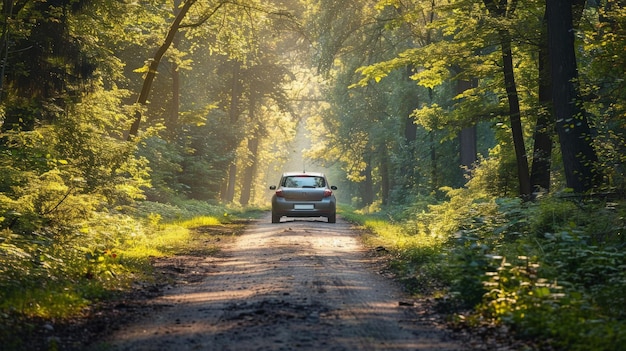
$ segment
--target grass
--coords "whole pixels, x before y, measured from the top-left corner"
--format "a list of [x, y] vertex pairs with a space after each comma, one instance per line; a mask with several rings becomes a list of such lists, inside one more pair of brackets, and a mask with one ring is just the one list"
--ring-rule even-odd
[[[201, 216], [199, 217], [194, 217], [194, 218], [182, 221], [175, 222], [172, 224], [178, 226], [189, 229], [201, 227], [206, 226], [215, 226], [223, 224], [223, 219], [218, 218], [214, 216]], [[224, 219], [229, 218], [225, 213]]]
[[46, 340], [41, 334], [45, 324], [57, 326], [83, 317], [127, 295], [136, 286], [148, 287], [162, 282], [165, 277], [152, 269], [155, 259], [178, 255], [205, 256], [217, 254], [222, 244], [231, 240], [241, 233], [247, 220], [258, 217], [264, 213], [259, 209], [232, 209], [192, 202], [190, 208], [180, 208], [185, 204], [169, 205], [150, 203], [142, 204], [137, 211], [130, 214], [112, 213], [95, 213], [90, 221], [78, 225], [75, 234], [45, 238], [19, 235], [6, 231], [0, 234], [0, 279], [0, 348], [11, 350], [24, 350], [44, 348], [55, 349], [54, 345], [39, 345]]
[[446, 271], [441, 264], [444, 241], [439, 238], [421, 233], [415, 233], [412, 222], [405, 223], [388, 220], [378, 214], [363, 214], [350, 209], [343, 209], [342, 217], [354, 223], [360, 224], [366, 230], [362, 238], [365, 245], [371, 248], [378, 248], [388, 252], [390, 258], [389, 265], [398, 278], [410, 292], [419, 295], [441, 295], [442, 281], [446, 279]]
[[[222, 208], [221, 215], [193, 215], [188, 218], [177, 218], [164, 221], [159, 214], [150, 213], [143, 218], [106, 215], [106, 223], [102, 220], [81, 230], [82, 239], [73, 241], [68, 239], [64, 245], [31, 244], [25, 249], [40, 256], [31, 255], [29, 261], [18, 257], [9, 262], [1, 262], [9, 259], [0, 255], [0, 263], [5, 263], [4, 275], [0, 280], [0, 328], [6, 322], [5, 318], [36, 318], [61, 320], [78, 316], [97, 301], [113, 297], [129, 288], [135, 281], [150, 282], [155, 280], [151, 265], [153, 258], [193, 252], [212, 255], [220, 249], [217, 245], [207, 245], [207, 241], [216, 243], [226, 237], [232, 237], [241, 231], [243, 225], [234, 223], [240, 218], [248, 218], [258, 216], [259, 211], [253, 209], [249, 212], [241, 211], [231, 214]], [[40, 260], [47, 256], [45, 264]]]

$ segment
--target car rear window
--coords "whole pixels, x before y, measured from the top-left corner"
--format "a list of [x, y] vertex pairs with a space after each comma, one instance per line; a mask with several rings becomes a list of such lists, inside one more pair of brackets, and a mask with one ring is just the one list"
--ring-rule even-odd
[[325, 181], [323, 177], [311, 176], [288, 176], [283, 179], [283, 183], [281, 184], [283, 187], [300, 188], [308, 188], [325, 187]]

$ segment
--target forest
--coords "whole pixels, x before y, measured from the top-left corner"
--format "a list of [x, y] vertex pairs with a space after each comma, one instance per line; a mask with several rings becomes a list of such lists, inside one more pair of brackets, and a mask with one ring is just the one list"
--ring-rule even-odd
[[194, 226], [231, 222], [254, 211], [269, 209], [269, 187], [283, 171], [322, 170], [339, 189], [340, 216], [370, 230], [369, 245], [385, 247], [399, 279], [416, 295], [433, 297], [452, 328], [505, 328], [536, 350], [624, 350], [626, 343], [626, 200], [626, 0], [3, 0], [0, 10], [0, 340], [10, 340], [13, 329], [26, 328], [33, 319], [62, 319], [81, 314], [86, 307], [147, 279], [150, 257], [168, 254], [180, 247]]

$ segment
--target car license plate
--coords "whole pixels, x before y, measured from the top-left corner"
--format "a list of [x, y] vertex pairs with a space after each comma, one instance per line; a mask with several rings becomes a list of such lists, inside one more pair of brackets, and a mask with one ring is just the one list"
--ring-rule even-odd
[[312, 204], [294, 204], [294, 209], [297, 210], [312, 210], [314, 209], [314, 205]]

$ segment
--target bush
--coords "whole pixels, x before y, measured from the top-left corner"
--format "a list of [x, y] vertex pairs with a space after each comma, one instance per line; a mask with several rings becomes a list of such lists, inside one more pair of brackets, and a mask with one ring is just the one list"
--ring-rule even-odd
[[447, 264], [451, 278], [448, 282], [450, 299], [446, 300], [446, 311], [451, 307], [473, 310], [474, 317], [465, 320], [511, 325], [520, 337], [537, 339], [567, 350], [610, 350], [624, 342], [626, 331], [626, 298], [622, 295], [626, 288], [626, 255], [623, 251], [624, 243], [619, 233], [625, 229], [616, 204], [611, 204], [611, 209], [596, 201], [571, 201], [549, 196], [534, 203], [523, 203], [517, 200], [495, 199], [491, 201], [477, 200], [470, 189], [459, 189], [448, 192], [451, 197], [449, 201], [440, 205], [431, 206], [429, 226], [449, 235], [447, 246]]

